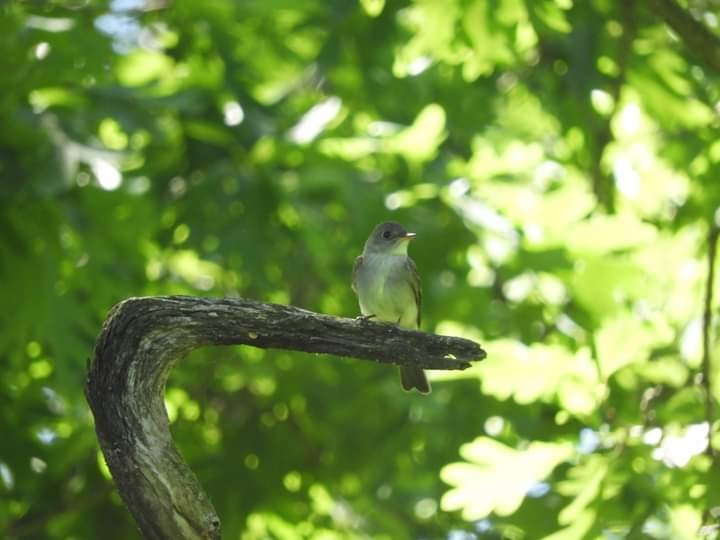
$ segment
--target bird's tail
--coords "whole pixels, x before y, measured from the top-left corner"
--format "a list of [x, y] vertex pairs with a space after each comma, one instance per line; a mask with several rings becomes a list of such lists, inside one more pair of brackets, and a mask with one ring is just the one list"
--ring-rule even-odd
[[421, 393], [425, 394], [430, 393], [431, 389], [428, 381], [424, 372], [421, 368], [414, 366], [400, 366], [400, 373], [401, 383], [404, 390], [409, 391], [413, 389], [417, 389]]

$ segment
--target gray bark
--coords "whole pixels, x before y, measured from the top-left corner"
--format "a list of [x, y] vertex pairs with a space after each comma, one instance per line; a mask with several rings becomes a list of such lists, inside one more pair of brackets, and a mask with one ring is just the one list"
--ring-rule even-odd
[[213, 299], [189, 297], [149, 297], [129, 299], [115, 306], [109, 315], [97, 340], [93, 357], [88, 369], [86, 396], [95, 418], [96, 431], [102, 451], [119, 491], [145, 538], [171, 540], [220, 538], [220, 521], [210, 500], [174, 445], [163, 401], [164, 388], [170, 370], [177, 359], [195, 348], [210, 345], [248, 345], [265, 348], [277, 348], [350, 357], [392, 364], [412, 364], [429, 369], [466, 369], [471, 361], [485, 358], [485, 351], [473, 341], [403, 329], [390, 325], [328, 316], [289, 306], [269, 304], [243, 299]]

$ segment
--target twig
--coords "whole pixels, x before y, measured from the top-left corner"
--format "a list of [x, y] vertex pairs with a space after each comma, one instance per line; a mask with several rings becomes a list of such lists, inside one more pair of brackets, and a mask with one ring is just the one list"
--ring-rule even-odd
[[705, 293], [703, 320], [703, 343], [702, 364], [703, 384], [705, 392], [705, 415], [709, 430], [709, 438], [706, 452], [710, 457], [714, 457], [714, 449], [712, 443], [712, 429], [714, 418], [714, 412], [711, 373], [711, 353], [712, 309], [715, 263], [718, 238], [720, 234], [720, 229], [717, 224], [713, 221], [708, 234], [708, 269]]

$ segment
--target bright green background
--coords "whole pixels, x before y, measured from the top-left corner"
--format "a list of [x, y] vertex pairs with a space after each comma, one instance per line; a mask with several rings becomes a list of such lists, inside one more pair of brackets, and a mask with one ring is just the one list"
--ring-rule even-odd
[[[171, 294], [245, 297], [294, 305], [335, 315], [354, 316], [359, 312], [349, 282], [353, 261], [374, 223], [394, 218], [419, 235], [410, 248], [424, 281], [424, 330], [476, 338], [489, 352], [487, 361], [462, 373], [433, 373], [430, 397], [401, 392], [395, 368], [355, 360], [244, 348], [198, 350], [176, 366], [168, 386], [167, 405], [177, 443], [219, 509], [226, 539], [434, 538], [692, 538], [720, 512], [719, 467], [707, 454], [708, 422], [701, 378], [703, 297], [707, 270], [707, 232], [720, 198], [720, 78], [640, 2], [560, 0], [332, 1], [176, 1], [170, 8], [161, 2], [59, 0], [0, 4], [0, 537], [125, 540], [138, 535], [104, 468], [83, 394], [85, 365], [109, 307], [128, 296]], [[717, 35], [720, 6], [717, 0], [689, 0], [683, 6]], [[720, 395], [720, 368], [715, 368], [714, 405]]]

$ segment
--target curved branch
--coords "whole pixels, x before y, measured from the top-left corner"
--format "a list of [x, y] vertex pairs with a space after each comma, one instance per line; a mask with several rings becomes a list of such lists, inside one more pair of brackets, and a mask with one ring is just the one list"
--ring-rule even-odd
[[163, 400], [163, 392], [170, 369], [178, 358], [195, 348], [208, 345], [248, 345], [265, 348], [278, 348], [351, 357], [391, 364], [413, 364], [430, 369], [466, 369], [471, 361], [485, 358], [485, 351], [473, 341], [403, 329], [395, 326], [322, 315], [291, 306], [267, 304], [244, 299], [213, 299], [189, 297], [150, 297], [129, 299], [115, 306], [109, 315], [97, 340], [86, 383], [86, 396], [95, 418], [96, 430], [102, 451], [122, 497], [136, 520], [145, 539], [214, 539], [220, 537], [220, 522], [214, 507], [173, 443]]

